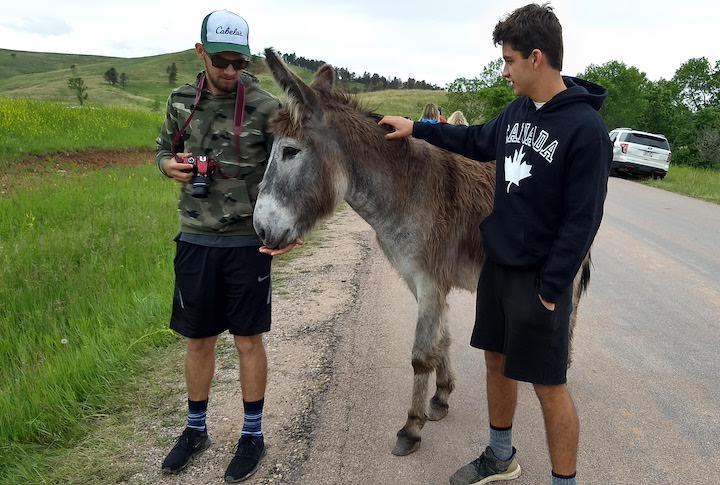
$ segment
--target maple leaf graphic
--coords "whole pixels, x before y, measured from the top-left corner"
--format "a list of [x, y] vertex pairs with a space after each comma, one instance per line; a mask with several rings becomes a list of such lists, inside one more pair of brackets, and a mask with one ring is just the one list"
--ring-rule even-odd
[[527, 164], [523, 161], [525, 154], [523, 150], [524, 146], [519, 149], [521, 150], [516, 150], [512, 158], [510, 157], [505, 157], [505, 178], [508, 183], [507, 192], [508, 194], [512, 184], [519, 186], [520, 181], [531, 176], [531, 172], [532, 166]]

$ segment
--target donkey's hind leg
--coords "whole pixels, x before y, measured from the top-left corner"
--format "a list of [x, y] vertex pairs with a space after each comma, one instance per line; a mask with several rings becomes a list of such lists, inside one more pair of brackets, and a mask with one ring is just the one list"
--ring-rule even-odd
[[439, 344], [440, 354], [440, 359], [436, 369], [436, 390], [435, 394], [430, 401], [430, 407], [428, 417], [429, 421], [437, 421], [442, 419], [447, 416], [449, 408], [448, 399], [454, 388], [455, 377], [451, 367], [449, 349], [451, 341], [446, 319], [442, 318], [440, 324], [440, 340]]
[[399, 456], [407, 455], [419, 449], [421, 439], [420, 432], [427, 419], [426, 409], [429, 374], [441, 363], [441, 353], [438, 340], [440, 323], [444, 317], [446, 306], [446, 295], [435, 285], [425, 281], [423, 285], [418, 285], [417, 297], [418, 301], [418, 317], [415, 334], [415, 340], [412, 352], [412, 365], [414, 373], [413, 394], [407, 420], [403, 427], [397, 434], [397, 441], [392, 453]]

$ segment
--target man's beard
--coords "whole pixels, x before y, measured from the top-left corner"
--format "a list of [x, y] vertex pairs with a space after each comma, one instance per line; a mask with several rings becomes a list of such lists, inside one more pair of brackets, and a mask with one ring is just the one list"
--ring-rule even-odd
[[227, 94], [234, 92], [237, 86], [238, 77], [231, 80], [219, 76], [216, 78], [210, 77], [211, 82], [217, 90]]

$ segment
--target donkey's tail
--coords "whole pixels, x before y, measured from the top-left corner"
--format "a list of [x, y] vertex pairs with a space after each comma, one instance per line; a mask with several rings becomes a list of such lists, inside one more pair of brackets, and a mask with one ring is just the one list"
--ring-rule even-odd
[[582, 265], [580, 283], [580, 295], [583, 295], [587, 290], [590, 281], [592, 260], [591, 259], [591, 254], [589, 251], [588, 254]]

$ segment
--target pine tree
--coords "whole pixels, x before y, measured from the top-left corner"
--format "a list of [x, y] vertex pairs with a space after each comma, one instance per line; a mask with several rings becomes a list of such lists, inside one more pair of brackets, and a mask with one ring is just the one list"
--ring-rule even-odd
[[177, 73], [177, 68], [175, 62], [174, 62], [169, 66], [167, 67], [166, 71], [168, 75], [168, 80], [171, 85], [173, 85], [176, 83]]
[[118, 81], [118, 74], [115, 68], [111, 67], [108, 71], [106, 71], [104, 75], [104, 79], [110, 84], [114, 86]]

